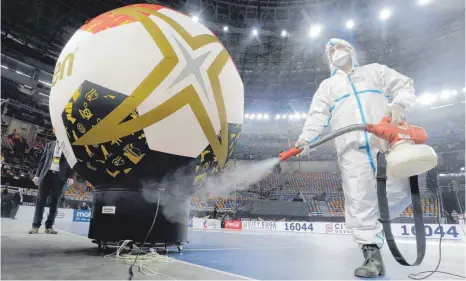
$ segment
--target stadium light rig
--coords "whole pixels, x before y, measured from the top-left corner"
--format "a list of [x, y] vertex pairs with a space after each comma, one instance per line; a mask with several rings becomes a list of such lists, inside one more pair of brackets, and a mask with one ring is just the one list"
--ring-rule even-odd
[[345, 25], [347, 29], [352, 30], [354, 27], [354, 21], [351, 19], [349, 19], [346, 23]]
[[384, 21], [390, 18], [392, 13], [390, 9], [389, 8], [385, 8], [381, 10], [380, 15], [380, 19]]

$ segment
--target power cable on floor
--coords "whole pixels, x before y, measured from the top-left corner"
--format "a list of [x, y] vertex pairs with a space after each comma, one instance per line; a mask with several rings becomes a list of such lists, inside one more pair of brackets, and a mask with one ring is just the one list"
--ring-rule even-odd
[[[152, 224], [141, 245], [135, 258], [133, 263], [129, 268], [129, 276], [128, 280], [132, 280], [133, 276], [134, 276], [133, 269], [134, 265], [136, 264], [142, 249], [144, 247], [145, 243], [152, 232], [153, 229], [157, 218], [160, 204], [160, 201], [163, 196], [165, 189], [161, 188], [159, 190], [159, 195], [158, 197], [156, 210]], [[141, 267], [139, 267], [140, 269], [141, 271]]]
[[[413, 274], [408, 275], [409, 278], [415, 280], [422, 280], [426, 279], [430, 277], [435, 273], [439, 273], [447, 275], [451, 277], [455, 277], [460, 278], [464, 280], [466, 277], [464, 276], [459, 275], [447, 272], [441, 271], [438, 270], [442, 260], [442, 249], [443, 231], [442, 231], [439, 242], [439, 256], [437, 265], [434, 270], [430, 271], [425, 271]], [[439, 229], [443, 230], [441, 223], [441, 218], [440, 211], [443, 210], [443, 205], [441, 202], [441, 198], [440, 189], [434, 187], [437, 186], [436, 185], [433, 180], [430, 174], [430, 172], [427, 172], [428, 176], [436, 192], [437, 201], [438, 209], [437, 214], [437, 218]], [[428, 274], [424, 276], [420, 276], [424, 274]]]
[[[160, 265], [166, 264], [174, 260], [172, 259], [158, 254], [154, 251], [147, 251], [141, 250], [141, 248], [133, 244], [131, 240], [124, 240], [117, 248], [117, 252], [104, 256], [104, 258], [110, 258], [123, 261], [127, 264], [134, 265], [135, 257], [139, 251], [145, 255], [140, 255], [140, 257], [135, 265], [138, 267], [140, 272], [145, 275], [155, 275], [162, 276], [168, 279], [173, 279], [170, 277], [160, 273], [159, 270]], [[123, 253], [126, 251], [131, 251], [128, 253]]]

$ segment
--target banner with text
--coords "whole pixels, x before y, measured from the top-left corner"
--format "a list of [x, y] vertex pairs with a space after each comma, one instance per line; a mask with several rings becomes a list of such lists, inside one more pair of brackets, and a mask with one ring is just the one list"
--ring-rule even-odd
[[[32, 221], [34, 216], [35, 208], [36, 207], [30, 206], [26, 206], [20, 205], [16, 217], [16, 219], [21, 220]], [[55, 221], [58, 222], [72, 222], [73, 220], [73, 214], [74, 210], [70, 209], [58, 208], [57, 213], [57, 215]], [[43, 218], [46, 220], [49, 212], [49, 209], [50, 208], [46, 207], [44, 209]]]
[[[345, 223], [306, 222], [290, 222], [256, 221], [242, 221], [243, 230], [254, 231], [270, 231], [291, 232], [308, 233], [331, 234], [339, 234], [348, 235], [352, 234], [351, 230], [347, 229]], [[444, 239], [455, 240], [462, 240], [465, 234], [460, 225], [450, 224], [446, 224], [439, 226], [436, 224], [425, 224], [426, 239], [439, 239], [442, 235]], [[414, 224], [407, 224], [393, 223], [391, 226], [394, 237], [400, 237], [415, 238], [415, 229]]]
[[241, 230], [242, 228], [242, 221], [240, 220], [225, 220], [224, 223], [225, 223], [224, 226], [225, 229], [237, 230]]
[[194, 218], [193, 219], [193, 228], [196, 229], [221, 229], [221, 224], [220, 220], [214, 219], [213, 219]]
[[271, 221], [242, 221], [242, 228], [243, 230], [254, 231], [277, 231], [277, 222]]

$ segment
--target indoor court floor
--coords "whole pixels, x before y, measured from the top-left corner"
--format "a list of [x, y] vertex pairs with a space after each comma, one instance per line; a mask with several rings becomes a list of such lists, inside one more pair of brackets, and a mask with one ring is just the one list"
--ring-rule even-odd
[[[219, 280], [248, 279], [271, 280], [276, 279], [299, 280], [351, 280], [360, 279], [353, 276], [353, 269], [362, 263], [362, 254], [349, 235], [279, 233], [263, 232], [243, 232], [204, 230], [189, 230], [189, 244], [185, 244], [183, 253], [178, 253], [176, 248], [170, 249], [167, 255], [175, 260], [165, 265], [159, 270], [164, 276], [146, 276], [135, 270], [135, 279], [167, 279], [184, 280], [188, 279]], [[26, 234], [30, 226], [30, 222], [17, 220], [2, 219], [2, 279], [128, 279], [128, 266], [124, 262], [102, 258], [103, 254], [97, 251], [97, 246], [86, 237], [89, 224], [84, 222], [58, 223], [54, 226], [59, 232], [57, 236], [44, 234], [34, 235]], [[383, 250], [383, 256], [387, 269], [387, 275], [376, 280], [407, 280], [409, 274], [434, 269], [438, 261], [438, 240], [429, 240], [426, 256], [423, 263], [416, 267], [403, 267], [394, 260], [386, 246]], [[442, 254], [442, 262], [439, 270], [465, 276], [465, 242], [443, 241]], [[414, 261], [415, 247], [414, 240], [396, 240], [409, 261]], [[455, 278], [437, 273], [429, 279], [440, 279], [451, 280]]]

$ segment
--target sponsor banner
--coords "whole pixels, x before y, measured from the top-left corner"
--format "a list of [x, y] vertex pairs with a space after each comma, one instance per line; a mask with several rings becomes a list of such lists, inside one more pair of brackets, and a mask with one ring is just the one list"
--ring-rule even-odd
[[[16, 217], [16, 219], [21, 220], [32, 221], [34, 216], [35, 209], [36, 208], [32, 206], [28, 206], [20, 205]], [[58, 207], [57, 214], [55, 221], [58, 222], [72, 222], [73, 218], [73, 209], [69, 209], [59, 208]], [[43, 215], [43, 219], [46, 219], [49, 213], [49, 208], [45, 206]]]
[[[243, 230], [254, 231], [270, 231], [311, 233], [328, 234], [351, 235], [352, 231], [346, 228], [346, 224], [344, 223], [307, 222], [284, 222], [262, 221], [242, 221], [242, 226]], [[460, 225], [452, 224], [444, 224], [440, 227], [436, 224], [425, 224], [426, 239], [438, 239], [443, 236], [443, 239], [456, 240], [462, 240], [465, 234]], [[394, 237], [407, 238], [416, 238], [414, 224], [407, 224], [393, 223], [391, 226]]]
[[346, 228], [346, 224], [344, 223], [314, 223], [315, 226], [316, 224], [316, 232], [319, 233], [339, 234], [344, 234], [344, 235], [348, 234], [352, 234], [352, 231]]
[[193, 228], [196, 229], [221, 229], [221, 221], [216, 219], [207, 219], [197, 218], [193, 218]]
[[225, 220], [224, 223], [225, 223], [224, 226], [225, 229], [240, 230], [242, 229], [242, 221], [240, 220]]
[[315, 228], [314, 223], [310, 222], [281, 222], [281, 221], [276, 223], [277, 227], [277, 231], [296, 232], [315, 232]]
[[76, 222], [90, 222], [91, 215], [91, 211], [87, 210], [74, 210], [73, 217], [73, 221]]
[[242, 228], [243, 230], [254, 231], [277, 231], [277, 222], [271, 221], [242, 221]]
[[[425, 224], [425, 231], [427, 239], [438, 239], [443, 236], [443, 239], [454, 240], [462, 240], [464, 236], [464, 233], [460, 225], [454, 224], [443, 224], [440, 226], [437, 224]], [[415, 234], [415, 229], [414, 224], [392, 224], [392, 232], [395, 237], [408, 237], [412, 238], [416, 237]]]

